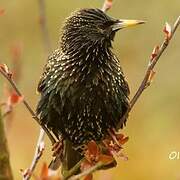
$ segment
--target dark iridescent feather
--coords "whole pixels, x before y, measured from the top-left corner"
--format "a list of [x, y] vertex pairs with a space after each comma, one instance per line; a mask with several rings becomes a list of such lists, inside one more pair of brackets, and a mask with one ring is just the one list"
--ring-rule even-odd
[[55, 51], [49, 58], [38, 86], [38, 91], [42, 94], [37, 108], [37, 112], [40, 116], [41, 121], [50, 129], [65, 139], [67, 139], [76, 147], [83, 144], [92, 139], [98, 141], [105, 137], [109, 128], [118, 128], [118, 123], [122, 129], [124, 122], [119, 122], [129, 106], [128, 100], [129, 90], [127, 82], [126, 82], [118, 59], [113, 53], [111, 49], [111, 42], [115, 36], [115, 31], [112, 31], [111, 26], [118, 21], [112, 18], [111, 18], [98, 9], [83, 9], [74, 13], [66, 20], [62, 35], [60, 48]]

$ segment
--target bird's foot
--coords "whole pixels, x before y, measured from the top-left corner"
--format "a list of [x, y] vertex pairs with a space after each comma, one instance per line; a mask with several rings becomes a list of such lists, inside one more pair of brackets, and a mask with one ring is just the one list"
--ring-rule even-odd
[[53, 158], [49, 165], [49, 169], [54, 170], [56, 170], [60, 167], [62, 158], [64, 145], [63, 140], [63, 138], [60, 138], [59, 141], [54, 144], [52, 148], [53, 153], [52, 157], [53, 155]]
[[53, 154], [52, 156], [55, 157], [60, 154], [62, 154], [64, 145], [63, 143], [63, 139], [61, 138], [59, 141], [54, 144], [52, 148]]

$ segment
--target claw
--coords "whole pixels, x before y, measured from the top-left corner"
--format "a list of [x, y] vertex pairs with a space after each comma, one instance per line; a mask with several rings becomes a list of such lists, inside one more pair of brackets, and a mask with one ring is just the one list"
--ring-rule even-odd
[[53, 154], [52, 156], [55, 157], [59, 154], [62, 153], [63, 149], [63, 140], [62, 139], [60, 140], [54, 144], [52, 148]]

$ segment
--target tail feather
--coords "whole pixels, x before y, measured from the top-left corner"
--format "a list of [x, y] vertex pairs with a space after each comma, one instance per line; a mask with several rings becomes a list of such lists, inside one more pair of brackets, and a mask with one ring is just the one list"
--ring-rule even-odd
[[49, 168], [53, 170], [57, 170], [60, 166], [61, 164], [62, 166], [62, 174], [64, 174], [63, 172], [70, 170], [75, 165], [82, 159], [82, 155], [77, 151], [74, 149], [71, 142], [67, 140], [65, 140], [64, 143], [64, 150], [63, 155], [56, 156], [55, 159], [53, 159], [49, 165]]

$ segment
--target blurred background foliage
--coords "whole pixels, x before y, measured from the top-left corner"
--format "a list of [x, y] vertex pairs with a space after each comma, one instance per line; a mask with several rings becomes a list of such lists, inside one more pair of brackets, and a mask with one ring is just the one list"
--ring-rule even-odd
[[[138, 102], [130, 115], [127, 125], [123, 132], [131, 138], [125, 146], [124, 150], [129, 157], [129, 161], [125, 162], [119, 161], [117, 168], [96, 174], [97, 179], [108, 180], [114, 180], [121, 179], [128, 180], [132, 179], [137, 180], [159, 180], [180, 179], [180, 160], [169, 160], [168, 156], [171, 151], [180, 151], [180, 52], [180, 29], [178, 29], [175, 36], [167, 50], [161, 58], [156, 68], [157, 73], [151, 87], [147, 89]], [[114, 5], [108, 13], [112, 16], [118, 18], [140, 19], [148, 22], [144, 25], [120, 31], [116, 36], [114, 44], [114, 50], [119, 57], [131, 89], [131, 95], [133, 95], [142, 79], [147, 66], [149, 57], [154, 46], [158, 44], [162, 41], [164, 34], [161, 32], [166, 21], [173, 24], [175, 20], [180, 14], [180, 0], [153, 0], [149, 1], [139, 0], [134, 1], [130, 0], [114, 0]], [[0, 63], [4, 62], [11, 66], [11, 58], [10, 48], [14, 43], [22, 45], [22, 54], [21, 58], [22, 64], [22, 72], [19, 87], [34, 109], [40, 96], [36, 94], [36, 87], [44, 64], [47, 58], [44, 54], [44, 47], [42, 41], [42, 36], [39, 23], [39, 10], [37, 0], [32, 1], [18, 0], [0, 0], [0, 7], [5, 9], [5, 15], [0, 17]], [[31, 117], [23, 105], [21, 104], [16, 107], [13, 120], [7, 128], [7, 132], [11, 157], [12, 168], [16, 179], [21, 179], [19, 169], [28, 167], [32, 159], [39, 130], [37, 123]], [[104, 0], [68, 0], [64, 1], [60, 0], [46, 0], [48, 27], [53, 50], [57, 48], [61, 27], [65, 18], [76, 9], [86, 7], [101, 7]], [[48, 139], [46, 149], [38, 168], [40, 168], [43, 161], [49, 161], [51, 157], [51, 147]], [[4, 79], [0, 78], [0, 96], [2, 100]]]

